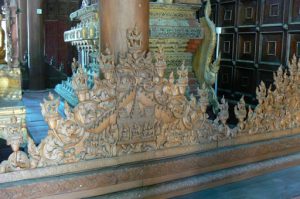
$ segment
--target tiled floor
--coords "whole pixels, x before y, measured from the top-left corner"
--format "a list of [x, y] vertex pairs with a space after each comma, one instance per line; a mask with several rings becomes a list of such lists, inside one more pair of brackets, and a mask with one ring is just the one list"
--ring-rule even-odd
[[43, 100], [43, 99], [47, 97], [50, 91], [53, 92], [53, 90], [47, 90], [43, 91], [25, 91], [23, 95], [23, 102], [26, 108], [26, 123], [29, 134], [31, 135], [35, 143], [40, 143], [43, 138], [47, 135], [48, 127], [41, 113], [41, 109], [40, 104]]

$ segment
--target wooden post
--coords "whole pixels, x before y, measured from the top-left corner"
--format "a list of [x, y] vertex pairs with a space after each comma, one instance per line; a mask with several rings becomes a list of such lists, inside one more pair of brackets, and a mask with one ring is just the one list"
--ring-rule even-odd
[[18, 0], [18, 12], [19, 36], [19, 60], [22, 62], [24, 58], [24, 55], [28, 53], [27, 34], [28, 33], [27, 28], [27, 0]]
[[101, 47], [101, 51], [103, 51], [108, 47], [115, 56], [116, 56], [127, 51], [127, 45], [126, 32], [128, 29], [132, 29], [136, 25], [138, 29], [142, 34], [142, 39], [143, 41], [142, 46], [142, 50], [148, 51], [149, 41], [149, 0], [100, 0], [100, 8], [99, 10], [101, 35], [100, 39]]
[[[28, 0], [27, 3], [27, 13], [28, 35], [28, 55], [29, 77], [29, 89], [39, 90], [45, 88], [45, 75], [44, 52], [44, 22], [43, 17], [44, 13], [43, 6], [43, 0]], [[39, 12], [42, 11], [42, 13]]]

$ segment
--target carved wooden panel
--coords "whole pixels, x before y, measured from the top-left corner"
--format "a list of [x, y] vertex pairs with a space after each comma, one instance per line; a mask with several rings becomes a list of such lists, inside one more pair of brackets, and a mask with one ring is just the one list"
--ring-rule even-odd
[[52, 57], [56, 60], [58, 60], [58, 53], [56, 49], [58, 45], [57, 35], [58, 29], [57, 25], [57, 21], [47, 21], [45, 24], [45, 44], [46, 48], [45, 50], [45, 54], [48, 59], [51, 59]]
[[261, 41], [260, 46], [261, 47], [260, 54], [260, 62], [271, 64], [279, 65], [282, 61], [282, 44], [283, 34], [281, 33], [262, 33], [261, 37]]
[[239, 92], [244, 95], [253, 95], [255, 90], [256, 85], [255, 82], [255, 70], [253, 69], [244, 68], [240, 67], [236, 67], [235, 86], [237, 92]]
[[254, 33], [241, 33], [237, 36], [239, 37], [238, 40], [238, 60], [240, 60], [254, 62], [255, 57], [256, 45], [256, 34]]
[[290, 33], [289, 36], [289, 44], [290, 48], [288, 49], [289, 55], [287, 56], [290, 60], [295, 54], [299, 59], [300, 57], [300, 32], [296, 32], [294, 33]]
[[258, 83], [262, 82], [262, 80], [265, 84], [267, 88], [272, 85], [273, 81], [273, 75], [274, 71], [270, 70], [259, 70], [258, 73]]
[[69, 10], [69, 4], [68, 0], [59, 0], [57, 5], [58, 7], [58, 15], [63, 16], [68, 16], [71, 12], [71, 10]]
[[50, 20], [51, 20], [55, 19], [58, 13], [57, 1], [55, 0], [48, 0], [46, 4], [46, 18]]
[[[218, 18], [216, 26], [223, 27], [220, 42], [220, 51], [222, 54], [221, 66], [231, 67], [232, 71], [232, 86], [229, 90], [222, 79], [226, 79], [228, 72], [223, 68], [219, 74], [219, 97], [229, 92], [227, 96], [234, 101], [237, 101], [242, 93], [248, 96], [245, 100], [248, 103], [256, 104], [256, 100], [252, 100], [256, 95], [252, 86], [256, 86], [263, 80], [268, 86], [273, 79], [273, 73], [277, 70], [279, 65], [287, 66], [287, 61], [296, 53], [300, 58], [300, 0], [211, 0]], [[232, 10], [232, 17], [232, 22], [224, 21], [225, 10]], [[228, 54], [229, 40], [232, 45], [232, 55]], [[251, 82], [249, 87], [245, 86], [247, 81]], [[233, 41], [232, 43], [228, 35], [232, 35]], [[230, 12], [228, 12], [226, 17], [230, 16]]]
[[300, 0], [292, 0], [291, 7], [291, 11], [290, 13], [289, 11], [290, 15], [291, 22], [295, 22], [300, 23]]
[[79, 8], [81, 0], [46, 0], [46, 19], [49, 20], [56, 20], [54, 19], [67, 20], [68, 22], [69, 15], [72, 11], [73, 12]]
[[234, 55], [233, 51], [234, 45], [235, 47], [234, 38], [234, 34], [221, 34], [220, 39], [220, 46], [221, 56], [222, 60], [232, 60]]
[[235, 22], [235, 3], [233, 2], [229, 2], [231, 3], [223, 3], [220, 5], [220, 9], [219, 16], [220, 26], [225, 27], [229, 26], [234, 26]]
[[227, 92], [231, 92], [230, 91], [232, 88], [233, 71], [233, 70], [232, 66], [221, 65], [220, 70], [220, 75], [218, 77], [219, 88], [223, 90], [227, 90]]
[[263, 16], [262, 20], [263, 24], [270, 24], [283, 23], [283, 16], [284, 0], [265, 0], [263, 6]]
[[249, 25], [254, 25], [256, 24], [257, 16], [257, 0], [240, 0], [239, 4], [238, 13], [238, 25], [242, 26]]
[[70, 73], [71, 69], [70, 70], [70, 65], [73, 57], [77, 56], [68, 44], [64, 42], [63, 35], [66, 30], [70, 29], [71, 25], [69, 18], [69, 14], [79, 8], [81, 1], [79, 0], [46, 0], [46, 9], [45, 14], [46, 12], [45, 27], [45, 54], [47, 58], [47, 63], [52, 57], [55, 61], [54, 65], [57, 67], [63, 63], [66, 73]]

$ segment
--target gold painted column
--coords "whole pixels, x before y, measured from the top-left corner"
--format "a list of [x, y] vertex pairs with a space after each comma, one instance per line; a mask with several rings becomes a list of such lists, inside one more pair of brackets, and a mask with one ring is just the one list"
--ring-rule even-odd
[[105, 50], [106, 47], [110, 48], [111, 52], [116, 56], [127, 51], [127, 44], [126, 33], [128, 29], [132, 29], [136, 25], [138, 29], [142, 34], [142, 39], [143, 41], [142, 46], [143, 50], [148, 50], [149, 42], [149, 0], [100, 0], [100, 8], [99, 10], [101, 35], [100, 39], [101, 47], [101, 51]]
[[[27, 7], [28, 41], [28, 56], [29, 78], [29, 89], [37, 90], [45, 88], [45, 76], [44, 51], [44, 28], [43, 11], [44, 13], [43, 6], [44, 0], [28, 0], [27, 3]], [[42, 13], [39, 12], [42, 11]]]

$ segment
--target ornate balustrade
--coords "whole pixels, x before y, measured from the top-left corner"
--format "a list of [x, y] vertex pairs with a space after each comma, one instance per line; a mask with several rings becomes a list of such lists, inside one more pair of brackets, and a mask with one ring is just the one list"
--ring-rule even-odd
[[[18, 148], [25, 141], [22, 124], [12, 117], [12, 125], [5, 128], [7, 143], [12, 146], [13, 152], [7, 161], [2, 162], [0, 166], [0, 192], [5, 197], [35, 197], [50, 196], [62, 194], [62, 197], [80, 197], [95, 196], [128, 189], [159, 184], [213, 171], [300, 152], [300, 63], [295, 56], [286, 70], [280, 67], [274, 75], [274, 85], [269, 88], [262, 82], [257, 89], [258, 105], [254, 110], [246, 106], [243, 97], [234, 109], [235, 115], [239, 122], [236, 127], [228, 126], [227, 121], [229, 117], [228, 104], [224, 98], [218, 104], [218, 110], [214, 120], [209, 119], [206, 112], [209, 105], [210, 87], [204, 83], [198, 90], [199, 99], [192, 95], [188, 99], [185, 95], [188, 84], [188, 68], [183, 63], [166, 77], [167, 64], [165, 51], [161, 46], [156, 53], [140, 51], [141, 39], [137, 26], [128, 31], [127, 40], [128, 52], [115, 63], [115, 59], [108, 48], [100, 55], [99, 60], [104, 79], [100, 79], [98, 75], [93, 75], [93, 84], [91, 88], [89, 76], [83, 67], [75, 61], [72, 66], [75, 75], [67, 81], [72, 87], [79, 103], [72, 109], [65, 102], [64, 115], [60, 115], [58, 109], [61, 101], [51, 94], [41, 105], [43, 115], [49, 127], [48, 136], [37, 146], [29, 136], [26, 153]], [[22, 186], [14, 186], [12, 182], [22, 182]], [[43, 180], [33, 182], [28, 180], [37, 178]], [[163, 192], [163, 187], [156, 195]]]
[[[101, 183], [106, 172], [82, 174], [70, 181], [75, 184], [84, 182], [82, 190], [84, 194], [88, 194], [87, 190], [95, 188], [85, 178], [95, 179], [101, 188], [96, 194], [108, 193], [113, 191], [139, 187], [140, 185], [125, 185], [136, 178], [148, 185], [159, 183], [180, 178], [172, 172], [180, 172], [183, 177], [214, 170], [251, 162], [266, 159], [300, 151], [299, 145], [300, 127], [300, 105], [299, 101], [300, 89], [300, 62], [294, 57], [287, 71], [280, 67], [274, 77], [274, 86], [267, 89], [262, 82], [257, 91], [258, 106], [254, 110], [246, 107], [243, 97], [235, 109], [235, 114], [239, 121], [238, 125], [232, 128], [227, 125], [228, 114], [228, 105], [224, 97], [219, 105], [219, 111], [214, 120], [209, 120], [206, 112], [209, 102], [209, 89], [204, 83], [198, 91], [199, 101], [193, 95], [189, 99], [184, 95], [188, 84], [188, 71], [184, 64], [176, 70], [179, 79], [174, 78], [174, 72], [165, 79], [165, 71], [167, 67], [164, 53], [162, 48], [155, 54], [139, 51], [140, 37], [135, 27], [128, 38], [128, 53], [119, 59], [119, 64], [114, 64], [114, 59], [108, 48], [100, 57], [101, 70], [104, 75], [103, 81], [95, 75], [92, 90], [88, 86], [88, 76], [80, 65], [72, 80], [72, 85], [80, 102], [72, 110], [66, 102], [63, 117], [58, 112], [60, 100], [51, 94], [41, 105], [43, 115], [49, 126], [48, 136], [37, 146], [28, 136], [28, 153], [19, 150], [19, 145], [23, 143], [22, 126], [12, 121], [12, 127], [6, 130], [11, 134], [7, 140], [14, 152], [7, 161], [2, 162], [0, 169], [0, 185], [2, 183], [81, 172], [131, 163], [154, 160], [161, 158], [170, 158], [172, 160], [134, 167], [144, 174], [140, 176], [129, 167], [124, 171], [120, 168], [117, 172], [113, 169], [107, 172], [119, 179], [116, 183], [109, 182], [107, 188]], [[11, 190], [21, 190], [24, 195], [33, 193], [20, 187], [1, 188], [2, 193], [9, 196]], [[54, 193], [64, 194], [67, 188], [76, 191], [66, 177], [60, 185], [65, 188]], [[33, 186], [35, 197], [46, 193], [35, 190], [34, 186], [39, 188], [46, 185], [38, 181], [36, 185], [29, 183], [28, 186]], [[193, 168], [190, 173], [184, 173], [180, 167]], [[211, 151], [216, 150], [208, 155], [202, 155], [198, 152]], [[163, 178], [157, 177], [154, 171], [162, 172]], [[210, 165], [204, 165], [206, 158], [211, 157], [209, 161]], [[223, 147], [230, 147], [242, 144], [242, 146], [228, 149]], [[113, 188], [118, 182], [123, 186], [118, 188]], [[177, 158], [173, 158], [178, 156], [182, 157], [184, 162]], [[156, 176], [153, 180], [147, 175]], [[189, 161], [187, 165], [187, 160], [194, 161], [195, 165]], [[124, 181], [122, 175], [128, 176]], [[165, 176], [170, 172], [171, 177]], [[258, 144], [251, 145], [254, 141]], [[176, 162], [175, 168], [172, 162]], [[99, 183], [96, 179], [102, 179]], [[46, 190], [52, 190], [51, 186]]]
[[[155, 55], [155, 63], [151, 53], [146, 53], [139, 50], [140, 41], [135, 27], [134, 34], [130, 34], [128, 38], [129, 51], [125, 57], [121, 57], [117, 66], [108, 48], [102, 55], [100, 61], [105, 79], [101, 80], [95, 75], [93, 88], [89, 90], [88, 81], [88, 76], [80, 65], [72, 80], [72, 85], [79, 100], [78, 104], [72, 111], [66, 103], [65, 108], [65, 117], [59, 116], [58, 109], [60, 101], [51, 95], [42, 105], [42, 112], [50, 128], [48, 135], [37, 148], [29, 137], [27, 165], [24, 169], [71, 163], [98, 158], [108, 158], [176, 147], [199, 145], [209, 146], [217, 141], [219, 146], [227, 146], [278, 137], [287, 135], [278, 133], [285, 130], [298, 128], [300, 124], [300, 105], [298, 101], [300, 93], [300, 69], [296, 59], [293, 59], [288, 71], [284, 72], [281, 67], [274, 76], [274, 90], [267, 89], [263, 82], [257, 90], [257, 98], [259, 103], [255, 110], [247, 109], [243, 97], [235, 109], [235, 114], [239, 121], [238, 126], [232, 129], [226, 124], [229, 117], [228, 110], [228, 105], [223, 97], [219, 106], [219, 112], [214, 121], [209, 120], [206, 111], [209, 104], [209, 93], [205, 83], [198, 91], [200, 98], [198, 102], [195, 97], [186, 98], [185, 94], [188, 83], [188, 71], [183, 64], [177, 71], [178, 79], [176, 80], [172, 72], [168, 78], [164, 78], [164, 74], [167, 67], [164, 54], [161, 48]], [[2, 171], [6, 172], [13, 171], [23, 168], [9, 161], [1, 165]]]

